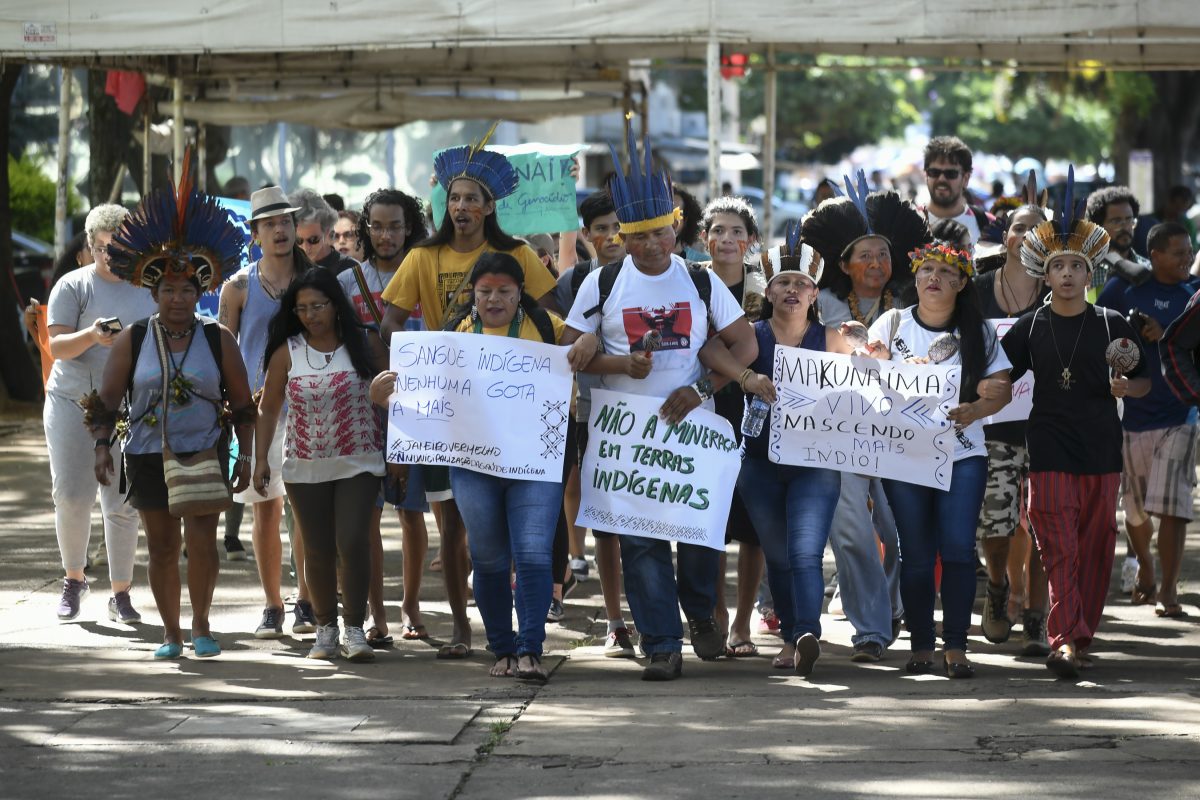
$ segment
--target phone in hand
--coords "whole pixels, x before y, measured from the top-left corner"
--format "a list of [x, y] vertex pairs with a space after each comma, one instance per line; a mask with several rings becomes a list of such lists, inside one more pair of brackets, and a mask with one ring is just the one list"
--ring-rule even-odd
[[99, 322], [100, 328], [107, 333], [116, 334], [120, 332], [123, 327], [119, 317], [111, 317], [113, 318], [104, 319]]

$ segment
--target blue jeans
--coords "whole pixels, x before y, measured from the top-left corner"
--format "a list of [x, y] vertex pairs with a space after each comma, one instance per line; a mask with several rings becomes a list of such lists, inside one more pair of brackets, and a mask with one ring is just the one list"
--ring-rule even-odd
[[767, 576], [784, 640], [792, 643], [805, 632], [821, 637], [820, 618], [823, 600], [822, 561], [839, 492], [841, 477], [838, 471], [773, 463], [763, 458], [747, 457], [743, 461], [737, 484], [759, 537], [767, 565]]
[[892, 480], [884, 480], [884, 487], [896, 520], [900, 543], [900, 574], [906, 626], [910, 634], [912, 651], [933, 650], [935, 643], [934, 607], [937, 591], [935, 584], [935, 560], [940, 553], [942, 566], [941, 589], [944, 647], [965, 651], [976, 586], [976, 526], [983, 499], [987, 475], [987, 457], [968, 457], [955, 462], [948, 491]]
[[[545, 638], [546, 615], [552, 598], [552, 549], [556, 524], [562, 503], [563, 488], [561, 483], [494, 477], [462, 468], [451, 467], [450, 478], [455, 498], [467, 529], [468, 543], [474, 571], [473, 590], [477, 606], [484, 623], [490, 649], [497, 656], [517, 654], [541, 655]], [[514, 564], [516, 571], [515, 604], [519, 632], [511, 630], [514, 601], [509, 566]]]
[[619, 536], [626, 595], [636, 627], [641, 635], [641, 646], [648, 656], [660, 652], [682, 652], [682, 629], [679, 613], [680, 606], [689, 620], [713, 619], [716, 601], [716, 583], [719, 566], [720, 551], [705, 547], [681, 543], [677, 543], [678, 584], [671, 556], [671, 542], [623, 534]]
[[[880, 479], [849, 473], [842, 473], [840, 496], [830, 531], [830, 543], [834, 555], [843, 611], [855, 630], [851, 643], [875, 642], [886, 649], [892, 642], [892, 620], [901, 616], [902, 608], [899, 581], [898, 546], [895, 521]], [[879, 541], [884, 542], [885, 556], [882, 564], [879, 557]], [[873, 510], [868, 505], [868, 500], [873, 501]]]

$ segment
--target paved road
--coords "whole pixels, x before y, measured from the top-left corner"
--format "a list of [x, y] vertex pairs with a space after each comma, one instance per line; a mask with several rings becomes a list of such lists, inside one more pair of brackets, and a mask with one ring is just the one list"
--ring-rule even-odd
[[[687, 657], [684, 679], [670, 684], [643, 684], [636, 663], [601, 656], [598, 585], [590, 580], [568, 603], [565, 624], [551, 626], [552, 681], [540, 690], [486, 677], [489, 656], [481, 648], [464, 663], [434, 661], [435, 638], [450, 633], [437, 575], [423, 587], [431, 643], [402, 643], [367, 665], [307, 661], [307, 644], [291, 637], [270, 643], [252, 639], [261, 604], [253, 562], [222, 564], [212, 624], [225, 652], [219, 659], [159, 663], [151, 657], [162, 635], [146, 583], [144, 539], [133, 597], [147, 624], [129, 628], [106, 621], [106, 575], [98, 574], [79, 620], [63, 624], [53, 616], [61, 579], [54, 536], [47, 461], [38, 423], [0, 426], [0, 798], [129, 797], [448, 798], [932, 797], [1200, 797], [1200, 642], [1197, 546], [1189, 544], [1183, 599], [1192, 618], [1169, 622], [1113, 596], [1095, 652], [1098, 663], [1078, 684], [1053, 680], [1039, 661], [1015, 658], [1015, 645], [989, 645], [975, 629], [970, 643], [980, 674], [972, 682], [903, 673], [905, 641], [876, 666], [849, 663], [849, 625], [826, 615], [825, 653], [810, 681], [771, 670], [772, 638], [757, 638], [763, 657], [706, 663]], [[398, 619], [400, 562], [398, 526], [385, 525], [389, 607]]]

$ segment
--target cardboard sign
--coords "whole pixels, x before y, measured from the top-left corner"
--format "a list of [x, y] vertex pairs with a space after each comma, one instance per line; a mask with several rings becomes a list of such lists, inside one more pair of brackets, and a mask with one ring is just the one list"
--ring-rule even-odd
[[509, 337], [467, 333], [417, 331], [393, 333], [389, 367], [398, 374], [396, 389], [389, 403], [386, 453], [388, 462], [458, 466], [494, 476], [553, 482], [561, 482], [573, 376], [566, 358], [567, 348]]
[[669, 425], [657, 415], [664, 399], [592, 389], [590, 432], [581, 472], [582, 494], [577, 524], [598, 530], [725, 549], [724, 538], [733, 491], [740, 468], [740, 452], [729, 422], [712, 412], [697, 407], [678, 425]]
[[946, 412], [958, 403], [960, 367], [956, 366], [912, 365], [776, 345], [773, 377], [779, 396], [772, 413], [768, 449], [771, 461], [895, 479], [936, 488], [949, 489], [956, 439]]
[[[1034, 379], [1032, 370], [1028, 370], [1019, 380], [1012, 383], [1012, 401], [996, 414], [984, 419], [985, 425], [1014, 421], [1027, 421], [1032, 411], [1032, 396]], [[1002, 338], [1015, 323], [1018, 318], [991, 319], [989, 322], [994, 326], [998, 338]]]

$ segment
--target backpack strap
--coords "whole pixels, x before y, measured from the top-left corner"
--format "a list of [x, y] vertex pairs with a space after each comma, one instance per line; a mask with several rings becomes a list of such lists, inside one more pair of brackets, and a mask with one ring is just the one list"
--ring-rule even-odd
[[220, 324], [215, 320], [204, 320], [202, 324], [204, 334], [217, 367], [220, 386], [222, 395], [226, 394], [223, 370], [223, 353]]
[[529, 315], [537, 330], [545, 343], [553, 345], [557, 343], [555, 335], [553, 323], [549, 312], [539, 307], [533, 310]]
[[131, 326], [131, 356], [129, 377], [126, 388], [126, 394], [127, 398], [131, 396], [133, 380], [133, 374], [137, 364], [141, 349], [148, 331], [148, 326], [149, 318], [135, 321]]
[[716, 330], [712, 309], [711, 299], [712, 295], [712, 272], [708, 267], [708, 263], [685, 261], [689, 275], [692, 280], [701, 301], [705, 306], [710, 328]]
[[596, 306], [584, 312], [584, 318], [589, 317], [597, 313], [602, 313], [606, 301], [610, 295], [623, 265], [623, 260], [606, 265], [601, 268], [598, 282], [599, 298]]
[[578, 263], [572, 268], [572, 273], [570, 281], [572, 300], [577, 296], [580, 287], [583, 281], [590, 272], [598, 266], [598, 259], [593, 258], [587, 261]]

